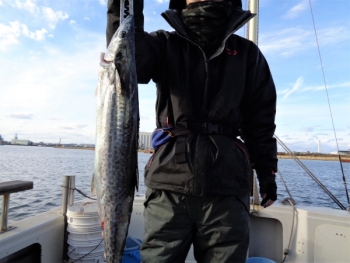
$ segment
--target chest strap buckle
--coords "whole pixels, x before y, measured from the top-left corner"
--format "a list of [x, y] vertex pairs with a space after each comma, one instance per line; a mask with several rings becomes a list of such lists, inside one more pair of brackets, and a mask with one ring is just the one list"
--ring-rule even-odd
[[210, 122], [203, 122], [203, 130], [204, 130], [206, 134], [220, 134], [221, 132], [221, 128], [220, 126], [222, 125], [212, 123]]

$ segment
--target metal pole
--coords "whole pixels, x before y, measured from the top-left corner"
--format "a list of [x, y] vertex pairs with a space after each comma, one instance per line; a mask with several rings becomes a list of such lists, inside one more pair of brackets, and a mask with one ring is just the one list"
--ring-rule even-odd
[[6, 231], [7, 229], [7, 219], [8, 215], [9, 207], [10, 194], [4, 194], [2, 198], [2, 206], [1, 223], [1, 227], [0, 232]]
[[247, 34], [247, 38], [253, 42], [257, 45], [258, 45], [258, 31], [259, 13], [259, 1], [257, 0], [250, 0], [248, 8], [251, 12], [252, 13], [256, 14], [257, 15], [248, 22]]
[[68, 198], [67, 202], [68, 206], [72, 206], [74, 203], [74, 196], [75, 180], [75, 176], [68, 176], [69, 180], [68, 178], [68, 195], [67, 199]]
[[257, 205], [258, 206], [260, 205], [259, 192], [257, 180], [257, 176], [255, 171], [254, 169], [253, 182], [253, 205]]
[[66, 262], [68, 259], [68, 253], [67, 255], [68, 250], [68, 246], [67, 241], [68, 237], [67, 228], [67, 217], [66, 215], [68, 206], [69, 206], [73, 205], [74, 201], [74, 196], [75, 180], [75, 176], [63, 176], [62, 191], [62, 195], [61, 214], [63, 215], [64, 219], [65, 226], [64, 235], [63, 254], [63, 258]]
[[65, 215], [69, 206], [73, 205], [74, 201], [74, 196], [75, 180], [75, 176], [63, 176], [62, 191], [61, 215]]
[[66, 214], [67, 210], [68, 191], [68, 185], [69, 187], [68, 180], [69, 180], [68, 176], [63, 176], [62, 189], [62, 193], [61, 210], [61, 214], [64, 215]]

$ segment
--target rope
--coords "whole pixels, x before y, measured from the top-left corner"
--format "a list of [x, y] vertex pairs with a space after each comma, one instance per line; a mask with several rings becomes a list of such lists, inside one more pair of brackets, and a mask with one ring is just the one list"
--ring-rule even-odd
[[290, 192], [285, 182], [281, 171], [278, 169], [277, 173], [279, 174], [280, 178], [282, 181], [289, 196], [292, 201], [293, 199], [294, 204], [296, 204], [296, 203], [292, 197]]
[[77, 249], [74, 247], [72, 251], [67, 254], [68, 256]]
[[280, 262], [282, 263], [284, 262], [289, 254], [290, 250], [291, 244], [293, 233], [294, 227], [295, 213], [296, 211], [294, 205], [295, 205], [295, 201], [293, 199], [287, 198], [283, 200], [282, 199], [282, 204], [286, 204], [288, 203], [292, 206], [293, 212], [293, 218], [292, 223], [290, 236], [288, 246], [284, 251], [284, 257], [282, 261]]
[[313, 23], [316, 40], [321, 66], [323, 77], [325, 88], [325, 90], [327, 95], [328, 105], [330, 113], [333, 129], [334, 134], [335, 138], [336, 145], [338, 153], [338, 156], [341, 168], [342, 173], [342, 177], [345, 189], [347, 199], [350, 209], [350, 202], [349, 195], [347, 187], [347, 184], [340, 155], [338, 141], [335, 128], [333, 116], [330, 104], [330, 102], [326, 80], [323, 64], [321, 56], [320, 48], [317, 35], [317, 31], [316, 29], [311, 0], [309, 0], [310, 9]]
[[292, 206], [293, 212], [293, 217], [291, 231], [288, 247], [284, 250], [284, 257], [282, 261], [280, 262], [283, 263], [286, 259], [288, 255], [289, 255], [292, 238], [294, 228], [295, 210], [294, 205], [296, 205], [296, 203], [294, 199], [293, 199], [285, 182], [282, 174], [280, 170], [278, 170], [278, 174], [279, 174], [282, 181], [290, 198], [286, 198], [281, 201], [282, 204], [285, 205], [289, 204]]
[[293, 154], [290, 150], [277, 136], [278, 135], [274, 135], [278, 142], [292, 157], [304, 170], [321, 188], [322, 189], [326, 192], [329, 196], [342, 210], [346, 210], [345, 206], [324, 186], [310, 170]]
[[101, 239], [101, 240], [97, 246], [89, 252], [83, 256], [71, 262], [73, 263], [78, 261], [79, 260], [80, 260], [88, 255], [98, 248], [99, 246], [103, 241], [103, 239]]
[[87, 198], [88, 198], [92, 200], [98, 200], [96, 198], [92, 198], [87, 195], [80, 190], [76, 188], [72, 188], [61, 185], [61, 187], [66, 188], [70, 190], [75, 190], [82, 195]]

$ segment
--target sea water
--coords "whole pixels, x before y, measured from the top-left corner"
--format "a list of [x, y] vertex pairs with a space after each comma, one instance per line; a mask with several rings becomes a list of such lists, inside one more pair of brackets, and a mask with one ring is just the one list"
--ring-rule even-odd
[[[94, 164], [94, 151], [90, 150], [70, 149], [46, 147], [22, 146], [9, 146], [5, 145], [0, 147], [0, 182], [16, 180], [33, 181], [34, 187], [32, 190], [10, 194], [10, 205], [8, 222], [21, 220], [40, 213], [48, 211], [61, 205], [62, 183], [63, 175], [74, 175], [76, 188], [89, 195]], [[321, 206], [339, 209], [338, 205], [333, 202], [330, 198], [305, 172], [294, 160], [288, 159], [281, 159], [279, 162], [279, 169], [283, 177], [292, 196], [299, 205]], [[347, 200], [339, 162], [333, 161], [301, 160], [315, 175], [340, 201], [347, 208]], [[143, 195], [146, 189], [143, 179], [143, 175], [144, 167], [152, 154], [139, 153], [139, 170], [140, 178], [138, 195]], [[281, 200], [289, 196], [278, 174], [277, 176], [278, 192], [278, 200]], [[350, 185], [350, 163], [343, 163], [344, 172], [347, 180]], [[75, 191], [75, 201], [85, 198]]]

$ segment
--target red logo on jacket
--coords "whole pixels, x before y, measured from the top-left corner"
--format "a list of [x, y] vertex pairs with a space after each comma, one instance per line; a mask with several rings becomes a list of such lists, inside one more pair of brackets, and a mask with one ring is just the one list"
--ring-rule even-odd
[[233, 56], [237, 55], [237, 51], [235, 50], [231, 50], [227, 48], [225, 50], [227, 54], [231, 55], [235, 55]]

